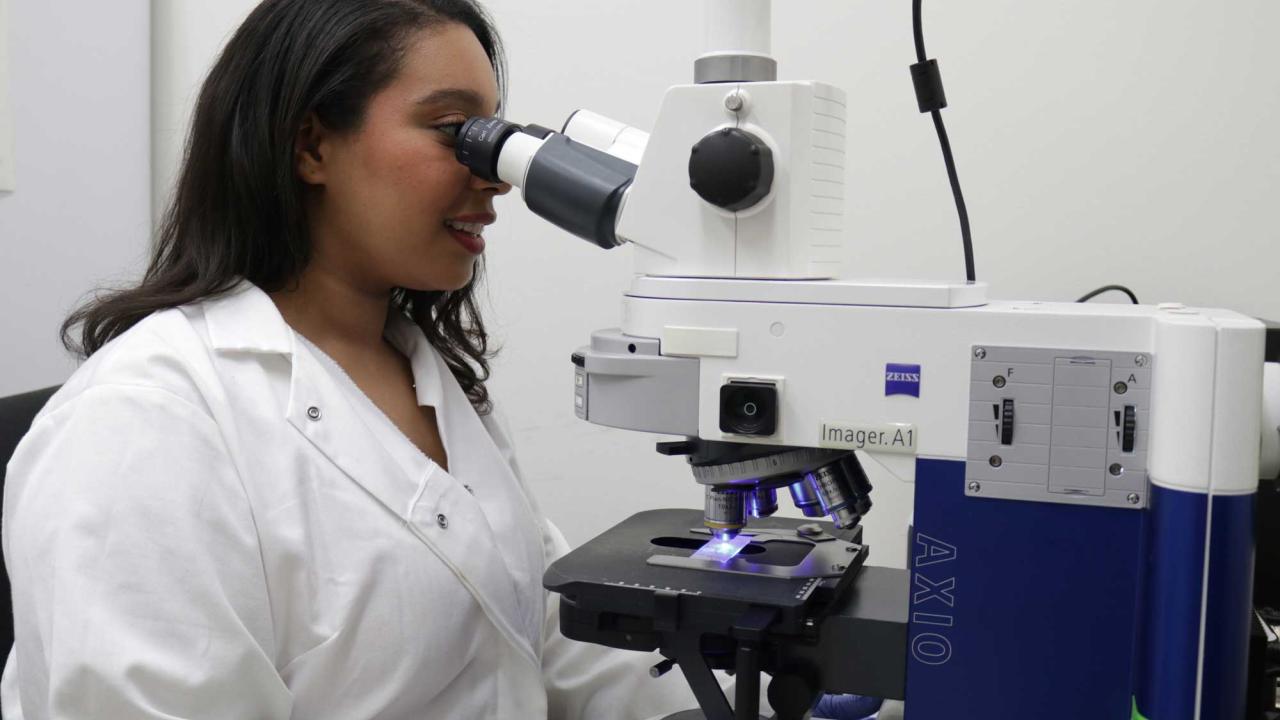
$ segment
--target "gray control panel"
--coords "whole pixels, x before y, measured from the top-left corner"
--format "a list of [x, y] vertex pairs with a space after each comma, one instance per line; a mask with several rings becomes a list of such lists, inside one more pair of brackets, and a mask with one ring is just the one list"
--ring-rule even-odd
[[1144, 353], [974, 346], [971, 367], [966, 492], [969, 496], [1143, 509], [1147, 503], [1147, 457], [1152, 356]]

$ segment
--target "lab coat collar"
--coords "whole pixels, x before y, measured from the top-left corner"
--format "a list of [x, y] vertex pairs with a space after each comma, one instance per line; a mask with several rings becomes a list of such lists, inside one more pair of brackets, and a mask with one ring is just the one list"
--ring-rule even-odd
[[384, 336], [410, 361], [415, 382], [418, 405], [440, 408], [445, 394], [441, 373], [449, 371], [442, 360], [438, 361], [437, 356], [426, 339], [421, 328], [412, 319], [394, 309], [389, 315]]
[[242, 351], [268, 353], [293, 354], [293, 334], [275, 304], [265, 292], [247, 280], [241, 280], [236, 286], [221, 296], [205, 301], [204, 308], [210, 342], [214, 351]]
[[[294, 355], [294, 334], [274, 303], [266, 293], [248, 280], [241, 280], [231, 291], [205, 302], [205, 316], [211, 345], [215, 351], [257, 352]], [[419, 405], [439, 407], [445, 395], [440, 372], [449, 370], [438, 362], [419, 326], [401, 312], [394, 310], [388, 314], [385, 336], [404, 355], [411, 360]]]

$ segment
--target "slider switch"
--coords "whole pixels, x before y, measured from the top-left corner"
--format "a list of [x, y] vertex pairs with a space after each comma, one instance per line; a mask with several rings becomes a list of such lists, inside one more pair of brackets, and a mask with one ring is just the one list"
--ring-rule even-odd
[[1011, 397], [1002, 401], [1002, 405], [1000, 421], [1000, 441], [1002, 445], [1010, 445], [1013, 443], [1014, 425], [1014, 401]]
[[1136, 429], [1136, 408], [1132, 405], [1126, 405], [1123, 410], [1122, 433], [1122, 439], [1121, 446], [1123, 452], [1133, 452], [1135, 443]]

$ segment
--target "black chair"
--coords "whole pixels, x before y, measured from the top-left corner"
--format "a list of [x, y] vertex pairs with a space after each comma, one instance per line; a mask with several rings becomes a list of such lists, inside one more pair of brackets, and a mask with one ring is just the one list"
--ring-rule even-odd
[[[20, 440], [28, 431], [35, 417], [59, 386], [54, 386], [21, 394], [0, 398], [0, 491], [3, 490], [9, 461]], [[0, 572], [0, 609], [3, 613], [3, 619], [0, 623], [0, 664], [6, 659], [13, 642], [13, 618], [10, 585], [6, 569]]]

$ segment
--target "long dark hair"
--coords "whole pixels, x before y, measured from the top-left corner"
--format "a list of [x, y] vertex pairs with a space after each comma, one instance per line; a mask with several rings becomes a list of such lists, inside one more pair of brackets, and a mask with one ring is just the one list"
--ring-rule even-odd
[[[226, 292], [244, 278], [270, 293], [296, 280], [308, 263], [312, 249], [303, 201], [303, 187], [295, 172], [294, 139], [307, 114], [313, 111], [326, 126], [339, 132], [358, 130], [371, 96], [395, 79], [410, 35], [419, 30], [454, 21], [472, 29], [493, 65], [501, 97], [505, 97], [505, 59], [492, 20], [474, 0], [263, 0], [244, 21], [220, 55], [199, 92], [175, 194], [164, 215], [147, 269], [138, 286], [101, 293], [68, 316], [61, 329], [62, 344], [69, 350], [86, 358], [154, 311], [188, 304]], [[400, 288], [392, 292], [394, 305], [413, 319], [441, 354], [477, 411], [488, 412], [489, 341], [473, 294], [484, 269], [479, 261], [471, 282], [457, 291], [418, 291]]]

